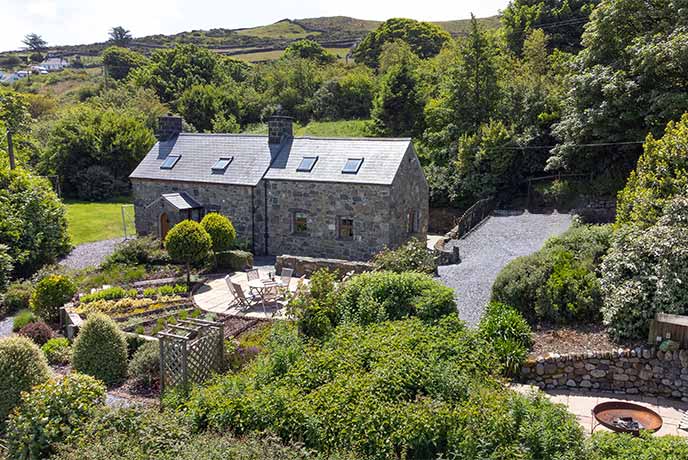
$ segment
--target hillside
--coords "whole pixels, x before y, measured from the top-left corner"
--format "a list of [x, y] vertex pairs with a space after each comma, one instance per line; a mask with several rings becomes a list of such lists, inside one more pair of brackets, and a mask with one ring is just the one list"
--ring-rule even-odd
[[[179, 43], [190, 43], [210, 48], [224, 54], [235, 56], [245, 61], [256, 62], [277, 59], [289, 43], [299, 39], [308, 38], [318, 42], [335, 54], [343, 58], [348, 54], [348, 50], [368, 32], [375, 29], [381, 22], [340, 16], [297, 19], [284, 19], [272, 24], [249, 28], [235, 29], [218, 28], [207, 30], [193, 30], [170, 35], [158, 34], [135, 38], [129, 47], [148, 54], [155, 49], [174, 46]], [[49, 47], [49, 52], [66, 56], [76, 56], [97, 57], [109, 44], [104, 42], [91, 44]], [[453, 35], [462, 35], [466, 33], [470, 19], [435, 22]], [[487, 28], [497, 28], [499, 24], [499, 16], [477, 19]], [[9, 55], [26, 56], [25, 52], [12, 51], [0, 53], [0, 59]]]

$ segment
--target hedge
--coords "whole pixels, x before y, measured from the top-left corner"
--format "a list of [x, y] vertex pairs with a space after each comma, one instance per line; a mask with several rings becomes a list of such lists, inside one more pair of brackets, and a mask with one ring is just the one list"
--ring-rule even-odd
[[73, 357], [72, 361], [74, 368], [78, 371], [92, 376], [104, 382], [109, 386], [119, 383], [125, 379], [127, 374], [127, 342], [124, 334], [113, 320], [103, 314], [92, 314], [83, 325], [73, 345]]

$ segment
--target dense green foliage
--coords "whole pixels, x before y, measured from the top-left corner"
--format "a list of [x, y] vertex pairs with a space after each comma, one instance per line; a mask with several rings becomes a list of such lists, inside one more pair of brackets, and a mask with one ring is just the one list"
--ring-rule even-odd
[[499, 274], [493, 286], [492, 299], [514, 307], [531, 323], [544, 322], [563, 323], [581, 321], [586, 322], [593, 321], [600, 316], [600, 308], [602, 304], [602, 295], [598, 278], [600, 262], [610, 245], [611, 227], [580, 225], [574, 227], [562, 235], [549, 239], [541, 250], [531, 255], [518, 258], [508, 264]]
[[134, 51], [118, 46], [113, 46], [106, 49], [102, 54], [103, 64], [108, 75], [116, 80], [122, 80], [126, 78], [131, 71], [148, 63], [146, 57]]
[[113, 385], [122, 382], [127, 374], [127, 343], [123, 333], [115, 322], [107, 316], [99, 314], [91, 314], [83, 325], [74, 343], [72, 364], [77, 371], [94, 377], [102, 381], [107, 385]]
[[430, 327], [416, 319], [376, 324], [365, 327], [354, 325], [340, 326], [321, 346], [303, 342], [293, 330], [276, 325], [265, 354], [243, 373], [224, 376], [209, 386], [195, 391], [185, 409], [196, 427], [238, 434], [269, 430], [286, 442], [300, 441], [323, 452], [346, 450], [361, 458], [387, 458], [403, 451], [408, 459], [435, 458], [439, 453], [452, 454], [460, 458], [488, 458], [498, 452], [520, 453], [526, 458], [548, 459], [567, 451], [572, 455], [580, 451], [581, 431], [576, 421], [562, 409], [540, 399], [529, 399], [499, 388], [490, 376], [492, 370], [499, 367], [488, 348], [476, 335], [466, 330], [456, 318], [449, 317]]
[[69, 278], [63, 275], [50, 275], [41, 279], [36, 285], [31, 296], [30, 305], [32, 311], [38, 316], [46, 321], [55, 323], [59, 321], [59, 309], [66, 303], [76, 294], [77, 288], [74, 282]]
[[688, 442], [683, 438], [675, 436], [653, 436], [648, 433], [644, 433], [637, 437], [626, 434], [620, 434], [605, 432], [597, 432], [591, 437], [586, 446], [588, 452], [587, 459], [592, 460], [676, 460], [688, 457]]
[[88, 200], [102, 200], [124, 192], [129, 189], [126, 180], [129, 174], [153, 145], [155, 141], [152, 131], [146, 127], [144, 118], [133, 111], [123, 111], [112, 108], [102, 109], [89, 104], [83, 104], [66, 111], [51, 127], [48, 136], [50, 162], [45, 166], [48, 171], [58, 175], [61, 179], [64, 192]]
[[160, 379], [160, 344], [156, 341], [150, 341], [145, 343], [135, 351], [129, 363], [128, 371], [129, 375], [137, 384], [149, 387]]
[[8, 421], [7, 427], [8, 441], [8, 458], [12, 460], [34, 460], [48, 457], [53, 451], [55, 444], [66, 440], [75, 435], [94, 413], [97, 408], [105, 403], [105, 386], [90, 376], [72, 373], [57, 381], [49, 381], [38, 386], [22, 397], [22, 403]]
[[109, 255], [104, 264], [105, 266], [124, 265], [161, 265], [170, 262], [169, 257], [165, 250], [161, 248], [159, 240], [150, 236], [143, 236], [135, 239], [128, 240], [118, 245], [113, 253]]
[[479, 333], [485, 341], [490, 342], [498, 358], [506, 372], [513, 375], [519, 370], [527, 355], [532, 342], [532, 330], [521, 314], [515, 308], [496, 302], [491, 302], [488, 306], [484, 315], [479, 324]]
[[20, 329], [18, 333], [20, 335], [26, 337], [30, 339], [35, 343], [40, 346], [44, 345], [45, 343], [53, 337], [53, 332], [51, 328], [45, 322], [41, 321], [36, 321], [28, 324]]
[[310, 59], [322, 64], [331, 63], [335, 61], [336, 57], [327, 51], [318, 43], [312, 40], [307, 39], [303, 39], [292, 43], [284, 51], [283, 57], [288, 59], [296, 57], [297, 58]]
[[501, 18], [508, 46], [511, 51], [518, 54], [522, 52], [524, 40], [529, 32], [536, 29], [542, 29], [552, 36], [551, 48], [569, 52], [578, 52], [581, 48], [581, 37], [590, 13], [601, 0], [513, 0], [503, 12]]
[[411, 137], [419, 134], [423, 130], [422, 117], [424, 102], [420, 95], [418, 82], [409, 63], [403, 62], [389, 68], [384, 74], [380, 83], [380, 89], [374, 100], [371, 114], [375, 132], [382, 137]]
[[23, 391], [30, 391], [33, 386], [44, 382], [50, 377], [50, 371], [45, 357], [35, 343], [24, 337], [16, 336], [0, 339], [0, 432], [4, 432], [5, 421], [12, 409], [18, 405]]
[[190, 281], [190, 266], [193, 264], [203, 262], [207, 257], [212, 247], [212, 241], [210, 236], [200, 223], [189, 220], [184, 220], [173, 227], [168, 233], [164, 242], [165, 248], [172, 259], [186, 266], [187, 276], [187, 285]]
[[[649, 3], [636, 0], [604, 0], [592, 13], [583, 38], [584, 49], [574, 58], [572, 71], [568, 83], [570, 90], [565, 98], [561, 121], [556, 128], [556, 134], [562, 141], [553, 151], [547, 166], [554, 169], [564, 168], [574, 171], [595, 171], [623, 179], [634, 165], [640, 153], [640, 144], [623, 144], [627, 142], [641, 142], [649, 132], [659, 137], [669, 120], [677, 119], [688, 110], [688, 98], [685, 93], [688, 44], [688, 13], [680, 2], [662, 1]], [[601, 143], [606, 145], [588, 148], [580, 144]]]
[[432, 252], [428, 249], [425, 241], [414, 238], [395, 250], [386, 249], [375, 255], [372, 261], [376, 271], [390, 271], [399, 273], [409, 271], [430, 274], [434, 274], [438, 268]]
[[601, 269], [603, 275], [601, 282], [604, 295], [603, 318], [613, 336], [624, 339], [628, 338], [637, 339], [646, 338], [650, 322], [657, 312], [682, 315], [688, 313], [688, 300], [683, 281], [688, 275], [688, 200], [684, 197], [677, 197], [666, 204], [663, 215], [656, 224], [646, 229], [641, 229], [631, 226], [625, 227], [616, 232], [608, 256], [604, 259]]
[[16, 281], [9, 284], [6, 291], [3, 296], [2, 302], [2, 306], [0, 306], [0, 315], [22, 310], [28, 309], [33, 288], [31, 282], [27, 281]]
[[53, 190], [48, 180], [34, 176], [20, 168], [11, 171], [0, 167], [0, 244], [7, 245], [14, 267], [13, 276], [25, 277], [30, 275], [44, 264], [54, 262], [56, 258], [66, 253], [70, 248], [67, 232], [64, 207]]
[[42, 351], [45, 355], [49, 363], [53, 365], [63, 365], [68, 364], [71, 360], [71, 346], [69, 340], [63, 337], [53, 338], [47, 341], [41, 348]]
[[647, 227], [656, 223], [666, 203], [670, 201], [674, 196], [688, 193], [688, 178], [685, 173], [688, 166], [688, 158], [686, 154], [685, 143], [688, 138], [688, 115], [684, 114], [680, 120], [676, 122], [671, 121], [667, 126], [663, 138], [655, 140], [651, 133], [644, 144], [644, 152], [639, 159], [635, 170], [631, 172], [625, 187], [619, 194], [617, 206], [617, 216], [616, 221], [618, 225], [632, 223], [637, 226]]
[[236, 238], [236, 231], [231, 221], [226, 217], [218, 213], [209, 213], [201, 220], [201, 225], [210, 236], [211, 238], [212, 245], [211, 249], [216, 256], [222, 252], [228, 251], [234, 247], [234, 242]]
[[379, 58], [385, 43], [397, 40], [402, 40], [408, 43], [415, 54], [421, 58], [428, 58], [438, 54], [443, 45], [451, 39], [450, 35], [438, 26], [430, 23], [401, 18], [394, 18], [386, 21], [375, 30], [367, 34], [353, 52], [354, 59], [376, 69], [379, 64]]

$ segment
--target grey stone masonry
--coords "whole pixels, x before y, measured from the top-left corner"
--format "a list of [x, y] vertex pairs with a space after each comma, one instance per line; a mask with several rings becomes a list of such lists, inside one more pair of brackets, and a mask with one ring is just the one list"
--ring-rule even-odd
[[655, 348], [637, 348], [635, 349], [622, 349], [611, 352], [595, 352], [561, 355], [555, 354], [528, 360], [521, 369], [520, 377], [522, 382], [545, 389], [559, 389], [604, 390], [627, 394], [639, 394], [668, 397], [688, 401], [688, 350], [668, 351], [664, 352]]
[[293, 137], [293, 118], [285, 116], [273, 115], [268, 120], [268, 144], [280, 144], [287, 139]]
[[159, 118], [159, 125], [158, 132], [157, 136], [159, 140], [166, 140], [170, 139], [182, 132], [182, 118], [175, 116], [164, 116]]
[[318, 270], [324, 268], [337, 273], [341, 278], [352, 272], [357, 274], [373, 270], [372, 264], [365, 262], [350, 261], [337, 259], [329, 259], [305, 257], [300, 257], [288, 255], [276, 256], [275, 271], [280, 274], [283, 268], [290, 268], [294, 270], [294, 276], [305, 276], [309, 277]]

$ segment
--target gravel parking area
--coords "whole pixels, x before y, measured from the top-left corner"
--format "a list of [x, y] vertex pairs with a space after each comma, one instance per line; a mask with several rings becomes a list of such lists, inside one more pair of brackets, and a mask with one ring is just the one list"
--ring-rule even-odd
[[0, 320], [0, 338], [8, 336], [12, 334], [13, 320], [14, 318], [10, 316]]
[[515, 258], [533, 253], [538, 250], [549, 237], [560, 234], [567, 230], [571, 223], [571, 216], [567, 214], [532, 214], [526, 212], [516, 215], [495, 215], [489, 218], [464, 239], [454, 242], [460, 246], [461, 264], [439, 267], [439, 275], [444, 284], [454, 289], [460, 317], [470, 325], [475, 326], [479, 321], [490, 298], [492, 286], [498, 274], [507, 263]]
[[82, 269], [91, 266], [99, 266], [105, 259], [109, 255], [114, 251], [117, 244], [123, 241], [123, 238], [115, 238], [117, 239], [106, 240], [82, 244], [78, 246], [66, 257], [59, 261], [60, 264], [72, 269]]

